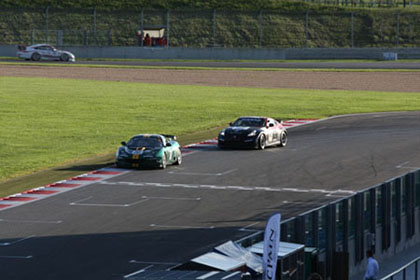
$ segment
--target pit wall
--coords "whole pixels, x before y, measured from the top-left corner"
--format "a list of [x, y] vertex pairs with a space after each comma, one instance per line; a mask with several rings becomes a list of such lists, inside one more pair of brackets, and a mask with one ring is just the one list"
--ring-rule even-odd
[[[160, 47], [92, 47], [70, 46], [64, 46], [59, 48], [70, 51], [76, 55], [76, 58], [103, 58], [126, 59], [186, 59], [209, 60], [306, 60], [310, 59], [314, 60], [319, 59], [361, 59], [384, 60], [384, 53], [397, 53], [398, 59], [420, 59], [420, 48], [292, 48], [282, 49], [244, 48], [182, 48]], [[12, 57], [16, 55], [17, 46], [0, 46], [0, 56]]]
[[[311, 267], [311, 271], [320, 273], [324, 279], [336, 279], [345, 280], [364, 271], [367, 263], [366, 250], [372, 249], [380, 264], [383, 260], [391, 260], [398, 254], [415, 245], [420, 244], [420, 169], [366, 189], [348, 197], [343, 198], [284, 221], [281, 225], [281, 241], [303, 244], [308, 248], [314, 248], [316, 252], [315, 262]], [[245, 247], [263, 239], [263, 233], [259, 232], [237, 242]]]

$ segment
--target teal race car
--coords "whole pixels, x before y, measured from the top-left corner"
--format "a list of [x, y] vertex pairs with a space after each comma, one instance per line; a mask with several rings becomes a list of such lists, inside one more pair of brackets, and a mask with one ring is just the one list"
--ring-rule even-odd
[[118, 148], [116, 155], [116, 163], [117, 167], [124, 168], [159, 168], [164, 169], [168, 165], [180, 165], [182, 162], [182, 156], [179, 143], [176, 141], [176, 137], [172, 135], [146, 134], [140, 134], [133, 137], [126, 143], [125, 141], [121, 142], [122, 146]]

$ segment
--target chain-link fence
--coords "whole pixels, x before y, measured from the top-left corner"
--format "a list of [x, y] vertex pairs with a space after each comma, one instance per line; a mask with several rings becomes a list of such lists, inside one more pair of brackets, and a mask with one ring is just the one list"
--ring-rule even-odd
[[420, 12], [401, 10], [363, 10], [344, 12], [333, 11], [323, 12], [308, 10], [294, 13], [270, 11], [244, 12], [232, 11], [170, 10], [106, 11], [96, 9], [75, 10], [47, 8], [43, 9], [1, 9], [0, 14], [0, 45], [49, 43], [61, 46], [153, 46], [155, 42], [146, 45], [140, 36], [150, 29], [164, 29], [165, 47], [192, 47], [197, 48], [214, 47], [237, 48], [260, 48], [345, 47], [418, 47], [420, 43]]

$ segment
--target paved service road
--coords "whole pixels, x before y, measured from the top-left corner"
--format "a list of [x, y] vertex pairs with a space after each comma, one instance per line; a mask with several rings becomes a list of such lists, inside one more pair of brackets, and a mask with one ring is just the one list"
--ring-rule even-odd
[[211, 148], [186, 155], [182, 166], [169, 168], [165, 170], [141, 170], [133, 171], [35, 202], [0, 211], [0, 273], [2, 279], [118, 279], [141, 269], [157, 269], [168, 268], [197, 256], [228, 240], [236, 240], [264, 227], [266, 219], [274, 212], [280, 211], [285, 219], [289, 217], [420, 167], [420, 112], [405, 113], [382, 113], [334, 118], [291, 129], [288, 147], [282, 148], [270, 148], [263, 151], [249, 150], [221, 150]]
[[217, 68], [221, 67], [232, 68], [266, 68], [307, 69], [412, 69], [410, 70], [420, 69], [420, 62], [383, 61], [373, 62], [347, 62], [343, 61], [335, 62], [289, 62], [285, 61], [283, 62], [239, 61], [150, 61], [144, 60], [146, 61], [137, 60], [139, 61], [79, 61], [75, 64], [90, 64], [113, 65], [149, 66], [159, 66], [182, 67], [204, 67]]
[[[302, 61], [296, 62], [280, 61], [282, 62], [258, 61], [221, 61], [223, 60], [215, 61], [176, 61], [131, 60], [107, 61], [95, 60], [79, 60], [74, 63], [68, 63], [71, 64], [108, 65], [140, 66], [175, 67], [198, 67], [221, 68], [265, 68], [306, 69], [402, 69], [413, 70], [420, 69], [420, 62], [399, 61], [355, 62], [347, 62], [342, 60], [337, 62], [328, 61], [328, 62], [317, 61], [313, 62], [306, 62]], [[3, 62], [24, 62], [21, 60], [12, 59], [8, 60], [4, 59]], [[36, 62], [37, 63], [58, 63], [56, 62], [46, 61]], [[24, 61], [27, 63], [31, 63], [31, 61]]]

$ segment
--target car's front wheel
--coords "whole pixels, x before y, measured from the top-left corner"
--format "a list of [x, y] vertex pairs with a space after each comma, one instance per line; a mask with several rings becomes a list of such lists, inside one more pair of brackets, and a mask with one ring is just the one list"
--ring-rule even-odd
[[258, 144], [258, 148], [262, 150], [265, 149], [266, 145], [266, 137], [263, 133], [259, 138]]
[[41, 55], [38, 53], [34, 53], [33, 55], [32, 53], [31, 59], [34, 61], [39, 61], [41, 59]]
[[160, 167], [161, 169], [165, 169], [167, 165], [166, 158], [165, 154], [162, 159], [162, 162]]
[[285, 147], [287, 144], [288, 139], [287, 138], [287, 134], [284, 132], [282, 132], [280, 136], [280, 141], [279, 146], [281, 147]]
[[69, 56], [68, 55], [64, 53], [64, 54], [61, 55], [60, 58], [61, 61], [69, 61]]

